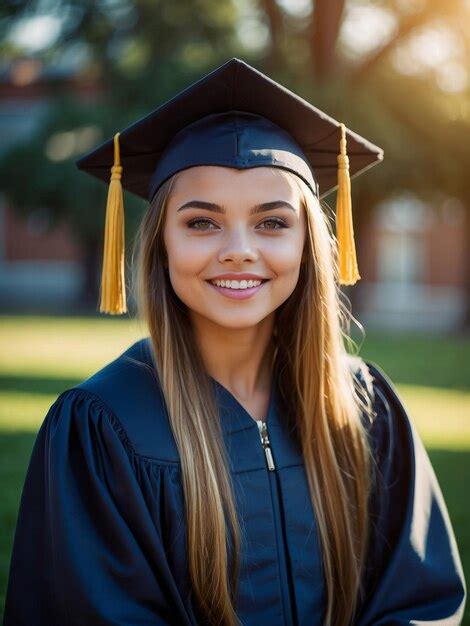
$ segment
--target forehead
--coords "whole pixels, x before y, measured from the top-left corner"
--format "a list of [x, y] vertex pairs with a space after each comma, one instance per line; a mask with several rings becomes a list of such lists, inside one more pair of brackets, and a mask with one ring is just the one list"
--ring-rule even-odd
[[203, 165], [189, 168], [178, 173], [170, 196], [179, 200], [188, 197], [200, 199], [209, 199], [229, 203], [231, 199], [259, 202], [276, 199], [297, 200], [300, 194], [299, 188], [287, 173], [277, 167], [256, 167], [245, 169], [240, 169], [218, 166]]

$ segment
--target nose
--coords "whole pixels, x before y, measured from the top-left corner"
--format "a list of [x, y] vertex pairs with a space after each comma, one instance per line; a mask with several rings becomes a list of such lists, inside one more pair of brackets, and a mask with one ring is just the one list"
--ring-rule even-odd
[[228, 233], [228, 238], [219, 252], [218, 259], [220, 263], [226, 263], [229, 261], [239, 264], [245, 261], [256, 261], [258, 258], [258, 252], [245, 229], [239, 228], [240, 229], [235, 229]]

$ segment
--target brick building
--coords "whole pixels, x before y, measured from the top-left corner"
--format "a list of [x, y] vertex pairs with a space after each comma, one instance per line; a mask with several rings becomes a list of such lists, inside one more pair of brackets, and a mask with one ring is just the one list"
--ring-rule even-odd
[[[468, 213], [455, 199], [444, 199], [439, 206], [429, 206], [411, 196], [403, 195], [376, 208], [374, 218], [360, 237], [361, 247], [358, 251], [362, 279], [355, 287], [360, 320], [367, 325], [392, 328], [449, 330], [460, 326], [465, 318], [468, 274], [466, 240]], [[34, 309], [67, 310], [78, 296], [84, 280], [84, 252], [75, 240], [66, 222], [50, 229], [47, 207], [34, 212], [26, 219], [19, 218], [0, 189], [0, 307], [4, 310], [16, 310], [33, 305]], [[95, 98], [98, 89], [93, 83], [81, 82], [66, 74], [57, 76], [52, 69], [43, 70], [35, 61], [24, 60], [0, 73], [0, 150], [5, 150], [16, 141], [33, 132], [50, 103], [50, 80], [62, 81], [64, 88], [73, 90], [81, 97]]]

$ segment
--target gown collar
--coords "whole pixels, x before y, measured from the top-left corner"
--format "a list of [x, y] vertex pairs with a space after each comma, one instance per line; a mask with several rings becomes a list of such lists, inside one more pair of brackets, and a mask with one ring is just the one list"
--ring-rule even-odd
[[[231, 468], [234, 473], [265, 469], [266, 465], [265, 452], [262, 445], [257, 423], [243, 406], [228, 389], [212, 377], [210, 377], [212, 382], [219, 408], [221, 428], [228, 449]], [[286, 408], [283, 402], [279, 387], [279, 381], [274, 377], [272, 381], [267, 415], [265, 420], [267, 427], [276, 469], [280, 469], [302, 464], [303, 460], [295, 425], [288, 421]], [[148, 342], [149, 337], [138, 342], [140, 350], [140, 358], [152, 366], [152, 361]]]
[[[229, 435], [240, 431], [258, 428], [256, 421], [252, 418], [250, 414], [228, 389], [218, 381], [210, 376], [220, 408], [221, 416], [222, 428], [225, 433]], [[269, 428], [272, 425], [279, 423], [279, 413], [280, 395], [277, 382], [274, 378], [271, 385], [270, 396], [267, 415], [265, 419]], [[153, 366], [150, 348], [150, 337], [146, 337], [136, 342], [130, 349], [129, 352], [133, 352], [136, 347], [140, 348], [140, 352], [141, 358], [149, 365]]]
[[[221, 413], [222, 428], [228, 434], [233, 434], [237, 431], [251, 429], [257, 429], [258, 427], [256, 422], [246, 409], [227, 388], [214, 378], [210, 377], [215, 389]], [[268, 428], [273, 424], [278, 422], [278, 417], [279, 394], [275, 380], [273, 380], [271, 386], [267, 415], [265, 418]]]

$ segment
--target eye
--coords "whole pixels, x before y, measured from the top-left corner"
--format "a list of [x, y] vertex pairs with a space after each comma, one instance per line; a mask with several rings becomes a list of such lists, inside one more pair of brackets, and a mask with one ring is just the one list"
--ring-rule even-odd
[[[209, 220], [205, 218], [198, 218], [187, 222], [188, 229], [189, 228], [197, 230], [209, 230], [212, 228], [208, 228], [204, 227], [204, 224], [209, 224], [215, 227], [216, 227], [214, 223]], [[200, 227], [201, 223], [203, 225]]]
[[[212, 221], [206, 218], [197, 218], [187, 222], [188, 228], [195, 230], [205, 231], [210, 230], [218, 228]], [[277, 230], [288, 227], [288, 224], [283, 219], [279, 218], [269, 218], [260, 223], [261, 230]], [[267, 224], [269, 226], [263, 226]]]
[[261, 225], [267, 224], [271, 223], [272, 224], [276, 226], [261, 228], [263, 230], [276, 230], [289, 227], [288, 226], [288, 224], [283, 219], [279, 218], [269, 218], [260, 223], [262, 224]]

